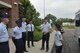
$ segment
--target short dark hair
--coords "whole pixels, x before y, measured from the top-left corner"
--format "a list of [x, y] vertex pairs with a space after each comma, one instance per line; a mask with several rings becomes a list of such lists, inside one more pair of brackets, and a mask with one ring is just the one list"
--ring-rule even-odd
[[46, 18], [44, 18], [44, 20], [49, 20]]
[[62, 28], [60, 24], [56, 24], [54, 25], [58, 28]]
[[61, 28], [55, 28], [60, 31], [61, 31]]
[[18, 19], [19, 20], [15, 21], [17, 25], [17, 26], [21, 27], [22, 26], [22, 22]]
[[61, 27], [62, 29], [61, 25], [57, 24], [55, 24], [56, 29], [60, 31], [61, 31]]
[[1, 19], [5, 18], [9, 18], [9, 14], [4, 13], [0, 12], [0, 17]]

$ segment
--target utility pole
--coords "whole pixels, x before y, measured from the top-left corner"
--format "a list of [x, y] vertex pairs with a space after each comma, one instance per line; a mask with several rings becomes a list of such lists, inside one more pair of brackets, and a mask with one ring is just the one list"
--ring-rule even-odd
[[44, 1], [44, 19], [45, 17], [45, 0]]

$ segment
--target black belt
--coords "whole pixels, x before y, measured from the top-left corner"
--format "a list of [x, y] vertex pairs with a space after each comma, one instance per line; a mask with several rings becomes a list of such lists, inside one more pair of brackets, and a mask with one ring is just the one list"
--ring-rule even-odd
[[7, 41], [5, 42], [0, 42], [0, 44], [7, 44], [9, 42]]
[[34, 32], [32, 31], [27, 31], [30, 32]]
[[21, 33], [25, 33], [27, 32], [23, 32]]

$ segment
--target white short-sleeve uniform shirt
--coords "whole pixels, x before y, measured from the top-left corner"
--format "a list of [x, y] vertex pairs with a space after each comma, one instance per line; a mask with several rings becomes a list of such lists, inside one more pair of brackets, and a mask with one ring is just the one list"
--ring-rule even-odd
[[5, 42], [9, 40], [9, 34], [8, 36], [7, 26], [3, 23], [1, 21], [0, 26], [0, 42]]
[[50, 26], [52, 25], [47, 22], [46, 25], [44, 22], [40, 27], [43, 33], [44, 32], [49, 32], [52, 27]]
[[27, 27], [27, 31], [34, 31], [35, 28], [33, 24], [28, 24]]
[[61, 42], [63, 39], [62, 35], [60, 31], [57, 31], [55, 35], [55, 45], [58, 46], [62, 46], [62, 42]]
[[26, 22], [22, 22], [22, 25], [21, 29], [22, 27], [22, 32], [26, 32], [27, 30], [26, 31], [27, 25], [27, 23]]
[[21, 39], [22, 38], [22, 34], [21, 27], [15, 26], [17, 27], [13, 28], [14, 35], [12, 36], [16, 38], [14, 39]]

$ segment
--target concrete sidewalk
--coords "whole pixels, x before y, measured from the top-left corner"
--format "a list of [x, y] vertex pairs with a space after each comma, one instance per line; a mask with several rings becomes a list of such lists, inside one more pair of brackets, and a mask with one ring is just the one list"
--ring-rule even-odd
[[[45, 50], [40, 50], [42, 41], [36, 42], [35, 43], [35, 47], [29, 47], [31, 48], [26, 47], [29, 52], [24, 52], [27, 53], [51, 53], [52, 48], [54, 43], [54, 31], [52, 34], [51, 32], [50, 41], [49, 47], [50, 45], [49, 50], [48, 52], [45, 52]], [[12, 41], [12, 40], [9, 41], [10, 49], [10, 53], [15, 53], [15, 47]]]

